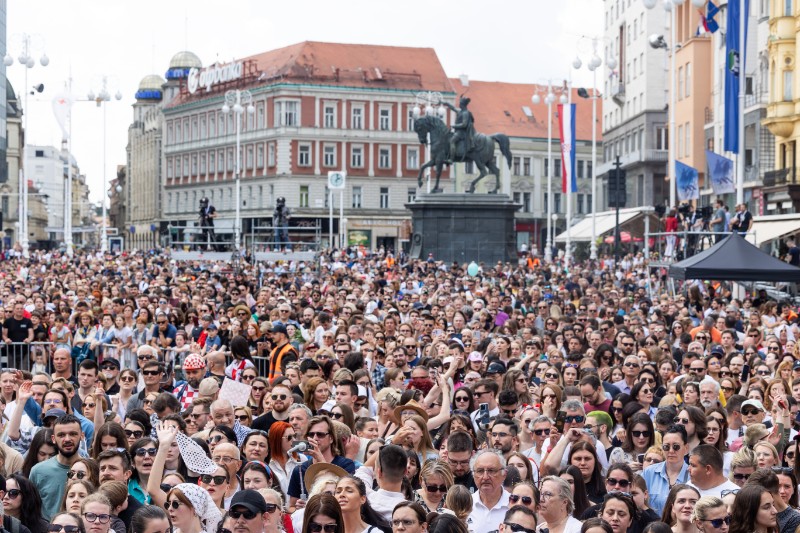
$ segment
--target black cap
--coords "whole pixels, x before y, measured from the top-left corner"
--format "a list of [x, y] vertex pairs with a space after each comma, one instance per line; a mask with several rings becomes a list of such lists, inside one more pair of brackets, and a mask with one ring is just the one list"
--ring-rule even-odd
[[255, 490], [251, 489], [246, 489], [235, 493], [230, 503], [229, 509], [233, 509], [237, 506], [245, 507], [249, 511], [259, 514], [264, 514], [267, 510], [267, 505], [263, 496]]
[[108, 363], [113, 365], [118, 369], [122, 368], [121, 367], [120, 361], [118, 359], [111, 357], [107, 357], [103, 359], [103, 363], [100, 365]]
[[281, 323], [276, 323], [278, 324], [273, 324], [271, 332], [274, 333], [281, 333], [285, 335], [288, 335], [288, 333], [285, 325]]
[[487, 366], [486, 374], [502, 374], [506, 372], [506, 368], [502, 363], [498, 362], [493, 362]]

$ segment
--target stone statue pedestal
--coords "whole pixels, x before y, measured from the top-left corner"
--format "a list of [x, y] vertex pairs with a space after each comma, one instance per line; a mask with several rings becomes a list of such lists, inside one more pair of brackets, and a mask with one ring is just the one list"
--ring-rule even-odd
[[410, 253], [411, 258], [426, 259], [431, 252], [434, 259], [448, 262], [467, 263], [473, 261], [479, 262], [516, 261], [515, 213], [521, 206], [506, 195], [495, 194], [438, 193], [419, 195], [413, 203], [404, 204], [412, 213], [412, 231]]

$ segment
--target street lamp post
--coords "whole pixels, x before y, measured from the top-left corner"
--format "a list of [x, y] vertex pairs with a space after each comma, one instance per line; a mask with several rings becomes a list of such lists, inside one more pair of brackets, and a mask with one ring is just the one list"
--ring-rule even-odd
[[241, 238], [242, 234], [241, 213], [241, 184], [240, 180], [241, 170], [240, 137], [242, 116], [246, 108], [248, 114], [252, 115], [255, 111], [252, 101], [252, 96], [249, 90], [230, 90], [225, 93], [225, 102], [222, 108], [222, 112], [226, 114], [232, 111], [235, 116], [236, 154], [235, 161], [236, 210], [234, 231], [235, 247], [237, 254], [241, 254]]
[[[597, 141], [596, 137], [597, 129], [597, 104], [598, 94], [596, 76], [597, 78], [597, 71], [602, 64], [602, 60], [598, 54], [598, 45], [601, 39], [598, 37], [591, 38], [592, 56], [586, 63], [586, 67], [592, 72], [592, 94], [590, 97], [592, 101], [592, 173], [591, 180], [592, 200], [590, 258], [592, 260], [597, 260], [597, 236], [596, 223], [597, 201], [597, 183], [596, 179], [597, 159]], [[606, 66], [612, 70], [616, 68], [617, 62], [612, 53], [612, 56], [606, 58]], [[583, 63], [580, 57], [576, 57], [572, 64], [574, 69], [580, 69]]]
[[[423, 91], [415, 94], [415, 100], [416, 104], [412, 111], [414, 119], [419, 118], [424, 113], [429, 116], [438, 115], [443, 121], [446, 116], [447, 108], [442, 103], [443, 98], [441, 93], [436, 91]], [[432, 157], [431, 152], [430, 134], [428, 132], [426, 146], [426, 162]], [[430, 166], [426, 171], [427, 181], [427, 193], [431, 192], [431, 170]]]
[[[548, 139], [547, 144], [547, 203], [546, 210], [547, 234], [544, 258], [546, 263], [552, 261], [552, 248], [554, 239], [551, 240], [552, 227], [554, 227], [557, 216], [553, 212], [553, 197], [552, 184], [553, 170], [552, 147], [552, 105], [555, 101], [555, 92], [561, 92], [559, 102], [564, 104], [568, 101], [563, 89], [556, 88], [549, 79], [546, 86], [536, 86], [536, 91], [532, 98], [533, 104], [538, 105], [542, 102], [541, 94], [545, 93], [544, 101], [547, 106]], [[554, 224], [551, 227], [551, 218]]]
[[[29, 112], [28, 101], [29, 88], [28, 83], [28, 70], [34, 67], [36, 63], [33, 57], [34, 39], [38, 38], [24, 32], [20, 37], [22, 51], [17, 59], [20, 64], [25, 66], [24, 87], [24, 123], [25, 141], [23, 147], [23, 163], [20, 170], [19, 177], [19, 224], [20, 236], [19, 241], [25, 258], [29, 258], [28, 200], [27, 173], [27, 157], [29, 140], [28, 123]], [[10, 67], [14, 61], [13, 57], [7, 52], [3, 60], [6, 67]], [[49, 63], [49, 57], [43, 52], [39, 60], [41, 66], [46, 67]]]
[[[103, 113], [103, 167], [102, 174], [103, 182], [101, 200], [101, 209], [102, 213], [100, 245], [102, 254], [106, 253], [108, 249], [106, 195], [108, 194], [107, 187], [107, 163], [106, 159], [107, 155], [107, 122], [106, 103], [111, 100], [111, 95], [108, 89], [108, 85], [109, 77], [103, 74], [101, 87], [96, 96], [92, 90], [87, 94], [87, 101], [94, 101], [98, 107], [102, 107]], [[70, 219], [69, 243], [66, 247], [70, 248], [72, 239], [71, 218], [71, 184], [72, 178], [71, 165], [71, 161], [67, 160], [70, 168], [68, 175], [68, 188], [69, 192], [65, 203], [69, 205], [70, 210], [67, 214], [66, 218]], [[123, 96], [118, 90], [114, 98], [119, 101]]]

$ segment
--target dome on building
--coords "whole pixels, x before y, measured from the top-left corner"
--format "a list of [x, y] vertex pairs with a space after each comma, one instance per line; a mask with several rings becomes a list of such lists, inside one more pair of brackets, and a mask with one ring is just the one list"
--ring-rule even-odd
[[158, 75], [153, 74], [144, 77], [139, 83], [138, 90], [161, 90], [163, 85], [165, 81], [162, 77]]
[[189, 51], [181, 51], [174, 55], [170, 61], [169, 67], [171, 69], [202, 68], [202, 63], [198, 56]]
[[162, 87], [165, 81], [161, 76], [153, 74], [144, 77], [140, 82], [135, 97], [138, 100], [162, 100]]

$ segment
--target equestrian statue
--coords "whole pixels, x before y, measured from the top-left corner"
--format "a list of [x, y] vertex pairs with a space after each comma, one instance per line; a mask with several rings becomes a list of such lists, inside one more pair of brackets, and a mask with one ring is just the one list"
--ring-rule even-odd
[[506, 159], [510, 169], [512, 164], [512, 157], [509, 138], [504, 134], [484, 135], [475, 131], [473, 114], [467, 109], [471, 98], [461, 96], [458, 109], [448, 102], [440, 103], [458, 114], [452, 131], [443, 120], [433, 114], [414, 118], [414, 130], [418, 135], [421, 144], [426, 145], [430, 134], [431, 160], [422, 165], [419, 172], [418, 185], [423, 186], [423, 174], [426, 168], [435, 167], [436, 179], [432, 193], [439, 193], [443, 192], [439, 185], [443, 165], [450, 165], [456, 162], [472, 161], [478, 167], [479, 175], [471, 183], [467, 192], [474, 193], [476, 184], [489, 173], [494, 174], [496, 181], [495, 189], [488, 193], [497, 194], [500, 189], [500, 172], [495, 162], [495, 141], [499, 146], [501, 153]]

